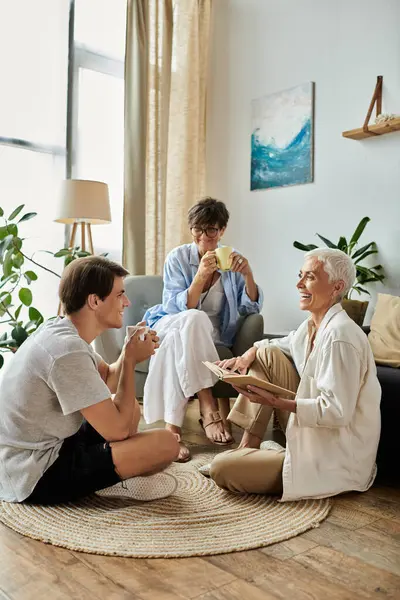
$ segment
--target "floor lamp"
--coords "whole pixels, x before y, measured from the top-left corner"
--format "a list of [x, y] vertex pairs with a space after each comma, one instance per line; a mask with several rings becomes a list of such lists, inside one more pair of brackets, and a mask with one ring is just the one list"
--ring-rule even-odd
[[62, 187], [61, 200], [55, 221], [61, 223], [72, 225], [69, 243], [70, 248], [74, 247], [78, 229], [80, 226], [80, 231], [81, 241], [80, 246], [82, 250], [87, 251], [94, 255], [91, 227], [92, 224], [106, 224], [111, 222], [111, 218], [108, 187], [105, 183], [96, 181], [68, 179], [63, 182]]
[[[94, 255], [91, 227], [92, 224], [106, 224], [111, 222], [111, 218], [108, 187], [105, 183], [96, 181], [67, 179], [63, 181], [60, 201], [56, 218], [54, 220], [60, 223], [72, 225], [70, 238], [68, 248], [74, 248], [78, 227], [80, 227], [81, 241], [80, 246], [82, 250], [87, 251]], [[58, 308], [58, 315], [61, 315], [61, 302]]]

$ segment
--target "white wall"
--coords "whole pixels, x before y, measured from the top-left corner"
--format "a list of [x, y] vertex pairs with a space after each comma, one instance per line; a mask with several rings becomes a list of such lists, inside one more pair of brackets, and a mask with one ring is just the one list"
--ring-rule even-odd
[[[304, 316], [297, 307], [298, 295], [295, 287], [298, 270], [302, 261], [302, 253], [292, 246], [294, 240], [317, 244], [316, 232], [336, 241], [340, 235], [350, 236], [361, 218], [367, 215], [371, 218], [361, 242], [377, 241], [380, 252], [378, 259], [386, 268], [387, 276], [386, 286], [374, 286], [372, 300], [374, 304], [377, 291], [400, 294], [400, 132], [362, 141], [341, 138], [342, 131], [359, 127], [363, 123], [378, 75], [384, 75], [383, 112], [400, 113], [400, 0], [381, 0], [378, 4], [371, 0], [214, 0], [207, 140], [208, 192], [227, 203], [232, 216], [225, 240], [238, 248], [250, 260], [257, 280], [265, 291], [264, 315], [266, 332], [286, 331], [297, 326]], [[314, 183], [262, 191], [250, 191], [251, 100], [307, 81], [315, 81], [315, 162]]]

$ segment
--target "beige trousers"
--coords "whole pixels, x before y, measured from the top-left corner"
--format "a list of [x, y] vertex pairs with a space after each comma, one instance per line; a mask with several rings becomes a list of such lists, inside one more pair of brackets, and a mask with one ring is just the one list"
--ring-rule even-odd
[[[280, 450], [243, 448], [243, 449], [230, 450], [219, 455], [214, 459], [211, 465], [210, 476], [220, 487], [239, 493], [249, 493], [280, 494], [282, 490], [282, 471], [285, 455], [284, 449]], [[299, 384], [299, 377], [296, 369], [280, 349], [272, 346], [258, 349], [256, 357], [248, 373], [295, 392]], [[270, 407], [250, 402], [245, 396], [239, 395], [229, 415], [229, 420], [251, 433], [262, 439], [274, 409]], [[289, 415], [286, 411], [276, 410], [277, 416], [283, 431], [285, 431]]]

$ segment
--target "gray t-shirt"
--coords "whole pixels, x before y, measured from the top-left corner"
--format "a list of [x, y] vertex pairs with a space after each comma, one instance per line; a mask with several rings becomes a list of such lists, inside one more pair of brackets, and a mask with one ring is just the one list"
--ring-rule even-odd
[[28, 338], [6, 366], [0, 385], [0, 499], [12, 502], [21, 502], [29, 496], [41, 477], [57, 458], [63, 441], [78, 431], [83, 420], [80, 410], [111, 397], [111, 392], [100, 376], [98, 369], [100, 358], [88, 343], [80, 337], [76, 328], [69, 319], [59, 317], [44, 324]]

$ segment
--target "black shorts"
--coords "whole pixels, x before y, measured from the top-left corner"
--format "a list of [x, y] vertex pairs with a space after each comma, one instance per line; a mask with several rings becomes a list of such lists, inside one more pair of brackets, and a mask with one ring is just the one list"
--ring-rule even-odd
[[32, 493], [24, 502], [44, 504], [62, 503], [75, 500], [101, 489], [114, 485], [121, 480], [117, 473], [113, 464], [110, 445], [89, 423], [84, 422], [78, 432], [64, 441], [61, 447], [59, 455], [55, 462], [47, 469], [36, 485]]

